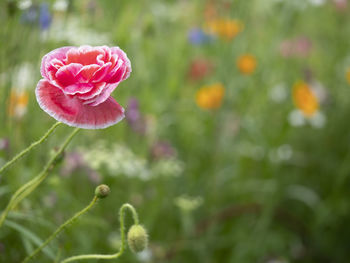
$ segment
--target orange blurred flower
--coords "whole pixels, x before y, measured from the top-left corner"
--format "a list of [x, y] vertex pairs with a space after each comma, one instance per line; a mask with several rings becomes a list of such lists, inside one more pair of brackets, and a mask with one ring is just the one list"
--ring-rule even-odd
[[240, 20], [230, 19], [214, 19], [208, 21], [205, 27], [206, 31], [211, 34], [217, 35], [222, 38], [226, 40], [231, 40], [237, 36], [243, 29], [244, 28], [243, 24]]
[[312, 90], [307, 83], [306, 83], [302, 81], [297, 83], [293, 86], [293, 99], [294, 103], [299, 110], [306, 116], [309, 117], [315, 114], [319, 109], [319, 103], [318, 99]]
[[347, 82], [350, 84], [350, 66], [347, 70], [346, 75]]
[[217, 84], [207, 85], [209, 86], [204, 86], [197, 91], [196, 96], [196, 102], [199, 107], [203, 109], [216, 109], [220, 107], [221, 106], [225, 90], [222, 84], [220, 83], [215, 83]]
[[252, 74], [255, 70], [257, 66], [257, 62], [255, 57], [253, 55], [249, 54], [245, 54], [241, 56], [240, 56], [237, 61], [237, 66], [241, 73], [244, 74], [248, 75]]
[[12, 90], [10, 95], [8, 107], [8, 112], [10, 116], [20, 118], [25, 114], [27, 110], [28, 100], [28, 94], [26, 91], [22, 91], [18, 92], [19, 91]]

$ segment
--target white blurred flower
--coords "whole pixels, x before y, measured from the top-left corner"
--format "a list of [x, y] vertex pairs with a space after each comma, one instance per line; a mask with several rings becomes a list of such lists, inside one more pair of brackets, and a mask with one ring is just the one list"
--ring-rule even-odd
[[283, 83], [275, 86], [270, 90], [269, 95], [270, 99], [275, 102], [277, 103], [281, 103], [287, 99], [288, 93], [286, 85]]
[[53, 21], [47, 38], [60, 41], [65, 41], [73, 45], [82, 45], [86, 44], [93, 45], [106, 45], [111, 44], [110, 36], [106, 33], [102, 33], [83, 27], [79, 19], [74, 17], [72, 17], [64, 21], [57, 19]]
[[155, 162], [153, 166], [152, 167], [152, 175], [167, 176], [169, 176], [176, 177], [181, 175], [184, 169], [184, 163], [174, 158], [170, 158], [168, 159], [161, 159]]
[[321, 82], [315, 80], [310, 83], [310, 88], [311, 86], [312, 91], [315, 95], [320, 103], [321, 103], [325, 102], [328, 96], [327, 90], [326, 89]]
[[291, 146], [287, 144], [285, 144], [281, 146], [277, 149], [277, 155], [280, 160], [287, 160], [291, 159], [292, 155], [293, 155], [293, 151]]
[[53, 7], [54, 11], [63, 12], [65, 12], [67, 10], [68, 6], [68, 1], [66, 0], [56, 0], [53, 5]]
[[307, 117], [299, 110], [293, 110], [289, 115], [288, 119], [290, 124], [293, 126], [298, 127], [308, 124], [315, 128], [322, 128], [325, 126], [326, 122], [326, 117], [323, 113], [319, 111], [309, 117]]
[[122, 145], [116, 144], [111, 147], [107, 147], [104, 142], [99, 142], [91, 149], [87, 149], [81, 148], [80, 151], [85, 161], [90, 164], [91, 167], [96, 170], [104, 168], [108, 171], [110, 175], [115, 176], [120, 175], [124, 175], [130, 177], [137, 177], [141, 179], [146, 180], [150, 178], [150, 174], [149, 170], [147, 166], [147, 161], [143, 158], [137, 156], [127, 147]]
[[152, 258], [152, 251], [148, 248], [144, 250], [136, 255], [138, 260], [142, 262], [150, 262]]
[[304, 116], [302, 112], [299, 110], [296, 109], [289, 113], [288, 119], [289, 123], [293, 126], [298, 127], [305, 125], [306, 121]]
[[324, 127], [324, 126], [326, 123], [326, 119], [325, 115], [321, 112], [316, 112], [310, 119], [309, 117], [309, 121], [311, 125], [312, 126], [316, 128], [320, 128]]
[[22, 92], [28, 88], [30, 88], [34, 89], [35, 87], [35, 78], [36, 72], [35, 68], [32, 64], [28, 63], [22, 63], [14, 69], [14, 73], [12, 76], [12, 87], [15, 88], [17, 92]]
[[186, 195], [182, 195], [174, 199], [174, 201], [175, 205], [185, 212], [189, 212], [194, 210], [201, 206], [203, 203], [203, 198], [198, 196], [196, 197], [191, 197]]
[[32, 1], [30, 0], [20, 0], [18, 3], [18, 8], [22, 10], [29, 8], [32, 4]]
[[290, 160], [292, 158], [293, 154], [293, 150], [291, 146], [287, 144], [285, 144], [280, 146], [276, 149], [274, 149], [269, 152], [269, 158], [271, 162], [276, 163], [277, 163]]
[[316, 6], [320, 6], [326, 3], [326, 0], [308, 0], [310, 4]]
[[152, 5], [151, 9], [151, 13], [156, 17], [159, 19], [167, 21], [173, 22], [177, 21], [185, 16], [191, 12], [183, 12], [183, 10], [187, 10], [192, 7], [191, 6], [191, 1], [183, 1], [179, 3], [173, 4], [175, 3], [168, 3], [164, 1], [159, 1]]
[[178, 176], [182, 174], [184, 169], [184, 163], [176, 158], [162, 159], [156, 161], [151, 164], [144, 158], [136, 155], [131, 149], [126, 146], [119, 144], [115, 144], [111, 146], [107, 146], [105, 141], [99, 141], [89, 149], [83, 148], [78, 149], [78, 151], [83, 157], [84, 161], [88, 163], [93, 170], [105, 169], [112, 176], [124, 175], [128, 177], [136, 177], [144, 180], [148, 180], [155, 176]]

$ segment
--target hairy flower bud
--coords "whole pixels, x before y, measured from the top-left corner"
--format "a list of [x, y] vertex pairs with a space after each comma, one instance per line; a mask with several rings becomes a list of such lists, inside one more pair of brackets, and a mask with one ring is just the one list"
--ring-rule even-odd
[[99, 198], [104, 198], [108, 196], [110, 192], [110, 189], [108, 185], [102, 184], [98, 186], [97, 186], [95, 190], [95, 195]]
[[135, 253], [137, 253], [143, 251], [148, 245], [148, 236], [146, 232], [145, 228], [140, 225], [133, 225], [129, 230], [127, 236], [128, 244], [130, 249]]

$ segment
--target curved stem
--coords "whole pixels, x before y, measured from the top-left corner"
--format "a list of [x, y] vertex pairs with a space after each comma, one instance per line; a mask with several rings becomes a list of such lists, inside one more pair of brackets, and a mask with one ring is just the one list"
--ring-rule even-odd
[[48, 175], [49, 170], [54, 167], [55, 163], [55, 162], [58, 158], [63, 152], [70, 142], [74, 136], [79, 130], [79, 128], [77, 128], [73, 130], [73, 131], [67, 138], [66, 140], [59, 149], [51, 158], [44, 168], [40, 174], [25, 184], [16, 191], [11, 198], [7, 206], [2, 214], [0, 218], [0, 227], [1, 227], [9, 212], [20, 202], [36, 189], [36, 188]]
[[98, 199], [97, 195], [96, 197], [95, 195], [94, 197], [90, 203], [90, 204], [80, 211], [75, 214], [74, 216], [69, 219], [56, 229], [57, 230], [48, 237], [42, 244], [41, 246], [36, 249], [33, 253], [25, 258], [22, 263], [24, 263], [28, 262], [38, 253], [45, 247], [46, 247], [48, 243], [54, 239], [59, 233], [63, 231], [66, 227], [72, 223], [79, 217], [91, 209]]
[[128, 209], [132, 212], [134, 223], [135, 225], [139, 224], [138, 214], [137, 213], [133, 206], [129, 204], [123, 204], [119, 211], [120, 228], [121, 236], [121, 247], [119, 251], [117, 253], [113, 254], [90, 254], [75, 256], [70, 257], [65, 259], [66, 260], [61, 261], [61, 263], [65, 263], [74, 261], [90, 259], [115, 259], [120, 257], [124, 252], [126, 247], [125, 226], [124, 222], [125, 214], [125, 210]]
[[63, 124], [60, 122], [56, 122], [40, 139], [34, 142], [29, 146], [25, 149], [23, 150], [14, 157], [9, 161], [3, 165], [0, 169], [0, 173], [2, 172], [11, 165], [28, 153], [34, 148], [38, 145], [42, 143], [60, 124]]

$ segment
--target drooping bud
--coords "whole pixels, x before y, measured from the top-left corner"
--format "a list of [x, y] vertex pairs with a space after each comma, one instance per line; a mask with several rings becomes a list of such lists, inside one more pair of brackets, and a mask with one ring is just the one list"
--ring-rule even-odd
[[140, 225], [133, 225], [129, 230], [127, 236], [128, 244], [130, 249], [135, 253], [142, 252], [148, 245], [148, 236], [146, 232], [145, 228]]
[[102, 184], [98, 186], [97, 186], [95, 190], [95, 195], [99, 198], [104, 198], [108, 196], [110, 192], [110, 189], [108, 185]]

